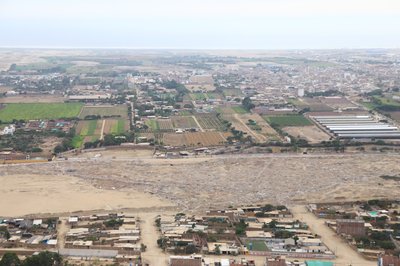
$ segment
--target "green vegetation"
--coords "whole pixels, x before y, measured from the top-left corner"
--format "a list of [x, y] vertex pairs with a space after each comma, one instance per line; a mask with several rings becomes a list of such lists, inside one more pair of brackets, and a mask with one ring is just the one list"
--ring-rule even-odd
[[76, 135], [78, 136], [74, 136], [72, 139], [71, 144], [74, 148], [79, 148], [83, 145], [84, 137], [85, 136]]
[[248, 250], [257, 251], [267, 251], [268, 249], [265, 243], [265, 241], [259, 240], [254, 240], [252, 241], [248, 240], [247, 242], [246, 240], [246, 245], [248, 249]]
[[289, 126], [309, 126], [313, 123], [303, 116], [304, 115], [292, 114], [294, 115], [289, 115], [269, 116], [263, 116], [263, 117], [272, 127], [276, 126], [281, 128]]
[[120, 119], [115, 122], [117, 123], [114, 123], [112, 128], [111, 129], [111, 133], [114, 134], [120, 134], [125, 132], [125, 120], [121, 119]]
[[251, 98], [250, 100], [250, 97], [245, 97], [242, 101], [242, 105], [245, 110], [249, 111], [255, 107], [254, 103], [253, 105]]
[[80, 103], [18, 103], [14, 104], [7, 104], [6, 107], [0, 110], [0, 120], [4, 122], [10, 122], [14, 120], [26, 120], [52, 119], [69, 118], [74, 118], [78, 116], [83, 105]]
[[243, 221], [245, 220], [241, 219], [240, 222], [235, 224], [235, 231], [236, 235], [244, 235], [247, 227], [248, 225]]
[[17, 255], [14, 253], [9, 252], [5, 253], [0, 261], [0, 266], [59, 266], [63, 265], [62, 260], [62, 258], [58, 253], [46, 251], [43, 251], [36, 255], [31, 255], [33, 256], [27, 257], [24, 261], [20, 261]]
[[202, 101], [207, 99], [206, 95], [203, 93], [190, 93], [190, 98], [193, 100], [198, 101]]
[[105, 220], [104, 225], [109, 228], [114, 228], [118, 227], [122, 225], [124, 221], [121, 219], [111, 219], [106, 221]]
[[145, 125], [147, 125], [151, 130], [151, 131], [155, 132], [153, 131], [159, 131], [159, 124], [157, 120], [155, 119], [148, 119], [150, 120], [146, 120]]
[[245, 114], [249, 112], [243, 107], [241, 106], [234, 106], [236, 107], [232, 107], [232, 110], [237, 113], [240, 114]]

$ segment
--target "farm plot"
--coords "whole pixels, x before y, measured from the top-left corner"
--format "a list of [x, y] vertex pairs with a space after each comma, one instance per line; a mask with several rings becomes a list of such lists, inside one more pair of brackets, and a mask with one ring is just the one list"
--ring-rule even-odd
[[128, 117], [128, 109], [126, 105], [118, 105], [112, 106], [114, 105], [109, 105], [107, 106], [84, 106], [79, 116], [80, 119], [84, 119], [88, 116], [112, 117], [119, 117], [127, 119]]
[[346, 98], [342, 97], [325, 97], [321, 99], [322, 102], [335, 109], [356, 109], [359, 107]]
[[200, 125], [204, 130], [208, 130], [212, 131], [213, 130], [220, 131], [224, 130], [224, 126], [220, 119], [215, 115], [217, 114], [210, 113], [206, 113], [204, 114], [196, 114], [195, 116]]
[[303, 101], [307, 104], [310, 109], [310, 111], [319, 112], [327, 111], [331, 111], [334, 109], [328, 105], [327, 104], [322, 102], [320, 99], [314, 98], [303, 98]]
[[226, 142], [226, 138], [225, 134], [218, 132], [187, 132], [189, 133], [180, 134], [168, 133], [164, 134], [163, 139], [163, 144], [171, 146], [184, 146], [188, 147], [207, 146], [213, 146], [222, 145]]
[[246, 124], [248, 122], [247, 115], [248, 114], [240, 114], [234, 113], [234, 112], [231, 108], [225, 109], [226, 108], [222, 109], [222, 117], [223, 119], [228, 121], [231, 123], [231, 127], [235, 128], [237, 130], [244, 132], [245, 136], [249, 136], [253, 138], [256, 142], [263, 142], [267, 141], [267, 137], [250, 128], [250, 126]]
[[270, 125], [274, 124], [278, 127], [299, 126], [309, 126], [313, 125], [311, 121], [306, 118], [302, 115], [296, 114], [292, 115], [288, 115], [268, 116], [263, 116], [263, 117]]
[[0, 110], [0, 120], [5, 122], [9, 122], [14, 119], [21, 120], [29, 120], [50, 119], [71, 118], [78, 117], [82, 107], [82, 104], [78, 103], [14, 103], [5, 104], [5, 108]]
[[94, 141], [100, 138], [103, 120], [90, 120], [88, 121], [79, 121], [79, 122], [76, 128], [76, 135], [73, 139], [73, 145], [75, 148], [79, 148], [86, 142]]
[[193, 117], [189, 116], [174, 116], [170, 119], [172, 120], [173, 127], [177, 129], [195, 128], [199, 128], [196, 122]]
[[173, 132], [174, 130], [173, 125], [171, 119], [158, 119], [157, 121], [159, 126], [159, 130], [163, 132]]
[[243, 94], [240, 89], [233, 89], [225, 88], [227, 89], [223, 89], [223, 93], [225, 97], [239, 97], [243, 96]]
[[154, 132], [160, 131], [159, 130], [159, 125], [157, 120], [155, 119], [149, 119], [145, 121], [145, 125], [149, 128], [149, 131]]
[[226, 142], [226, 138], [219, 132], [196, 132], [192, 133], [188, 133], [184, 134], [186, 143], [186, 146], [211, 146], [222, 145]]
[[186, 146], [186, 143], [184, 134], [166, 133], [163, 135], [162, 141], [164, 145], [179, 147], [182, 146]]
[[127, 120], [121, 119], [106, 119], [105, 122], [104, 130], [103, 134], [120, 134], [124, 133], [129, 130], [129, 125]]
[[[253, 113], [255, 114], [245, 114], [240, 116], [241, 120], [247, 121], [246, 122], [252, 130], [265, 136], [270, 140], [279, 140], [279, 135], [260, 115]], [[251, 124], [255, 125], [254, 128]]]

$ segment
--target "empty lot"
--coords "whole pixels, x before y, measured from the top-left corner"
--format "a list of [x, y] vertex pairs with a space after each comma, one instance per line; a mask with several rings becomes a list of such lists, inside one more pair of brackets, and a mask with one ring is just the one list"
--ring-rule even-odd
[[[245, 155], [218, 157], [167, 160], [163, 159], [117, 158], [113, 159], [105, 158], [89, 159], [79, 158], [74, 162], [72, 157], [67, 161], [40, 164], [0, 166], [0, 177], [5, 180], [14, 176], [28, 173], [34, 176], [41, 175], [45, 181], [39, 188], [43, 195], [49, 195], [47, 186], [53, 186], [58, 179], [52, 180], [49, 176], [74, 176], [89, 188], [93, 186], [105, 190], [120, 190], [145, 193], [173, 202], [183, 210], [195, 211], [215, 207], [223, 207], [258, 203], [301, 204], [308, 202], [320, 202], [360, 200], [374, 198], [398, 197], [400, 182], [382, 179], [378, 176], [400, 173], [400, 155], [371, 154], [359, 155], [311, 155], [300, 156], [290, 155]], [[2, 188], [6, 190], [22, 190], [20, 185], [10, 184]], [[12, 195], [22, 197], [29, 202], [30, 194], [20, 192]], [[7, 195], [1, 193], [0, 201], [6, 200]], [[13, 208], [25, 207], [14, 203]], [[132, 208], [138, 204], [132, 202]], [[81, 209], [86, 205], [83, 201]]]

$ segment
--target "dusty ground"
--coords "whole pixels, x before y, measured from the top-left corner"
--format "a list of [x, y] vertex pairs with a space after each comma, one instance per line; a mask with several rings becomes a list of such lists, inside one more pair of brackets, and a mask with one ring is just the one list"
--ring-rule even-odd
[[19, 95], [17, 96], [13, 96], [0, 98], [0, 103], [51, 103], [64, 102], [65, 98], [61, 96], [53, 95]]
[[[46, 205], [34, 204], [30, 206], [31, 198], [52, 199], [48, 201], [53, 209], [59, 208], [72, 209], [87, 209], [109, 205], [115, 206], [131, 204], [132, 207], [145, 205], [149, 207], [162, 201], [147, 201], [155, 196], [172, 202], [184, 210], [196, 211], [214, 207], [224, 207], [232, 205], [252, 204], [262, 202], [285, 204], [296, 203], [359, 200], [369, 198], [399, 197], [400, 182], [381, 180], [380, 175], [391, 175], [400, 173], [400, 155], [385, 155], [381, 154], [359, 155], [307, 155], [303, 156], [285, 155], [278, 156], [270, 155], [200, 158], [171, 160], [143, 158], [111, 157], [105, 156], [89, 159], [87, 153], [84, 157], [51, 163], [22, 165], [10, 165], [0, 166], [1, 189], [0, 200], [13, 205], [13, 211], [21, 213], [36, 206], [31, 212], [38, 211], [44, 208], [48, 211]], [[130, 201], [128, 192], [133, 197], [140, 195], [136, 200]], [[74, 197], [83, 197], [75, 201]], [[91, 197], [96, 199], [91, 203]]]
[[[125, 209], [134, 210], [141, 219], [143, 241], [148, 247], [148, 251], [143, 253], [144, 260], [151, 265], [165, 265], [169, 255], [164, 253], [155, 246], [158, 233], [153, 224], [157, 214], [173, 214], [181, 211], [190, 212], [202, 211], [211, 207], [218, 207], [266, 202], [285, 204], [289, 205], [296, 216], [310, 225], [312, 231], [322, 236], [324, 242], [339, 255], [335, 265], [371, 265], [356, 254], [318, 219], [304, 209], [305, 202], [341, 201], [390, 197], [399, 197], [400, 182], [382, 180], [379, 176], [386, 174], [394, 175], [400, 172], [400, 155], [377, 154], [357, 155], [245, 155], [168, 160], [151, 158], [152, 151], [128, 151], [98, 151], [79, 155], [68, 160], [49, 163], [18, 165], [0, 165], [0, 213], [4, 216], [14, 216], [35, 213], [65, 213], [82, 210], [110, 210]], [[256, 257], [258, 265], [262, 265], [263, 257]]]
[[283, 130], [294, 137], [306, 139], [308, 142], [313, 143], [319, 143], [323, 141], [329, 141], [330, 137], [329, 135], [320, 129], [316, 126], [312, 125], [314, 126], [291, 127], [284, 127]]
[[44, 175], [28, 174], [6, 175], [3, 171], [0, 180], [1, 186], [0, 191], [1, 197], [0, 212], [2, 216], [14, 216], [38, 213], [54, 213], [90, 210], [114, 210], [124, 208], [157, 208], [173, 205], [170, 203], [151, 195], [129, 189], [109, 190], [94, 187], [90, 184], [90, 180], [83, 180], [72, 176], [64, 175]]

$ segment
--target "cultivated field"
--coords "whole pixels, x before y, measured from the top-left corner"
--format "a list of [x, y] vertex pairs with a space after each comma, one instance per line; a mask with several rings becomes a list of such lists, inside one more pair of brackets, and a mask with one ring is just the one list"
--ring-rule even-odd
[[324, 111], [331, 111], [334, 109], [328, 105], [320, 100], [321, 99], [313, 98], [304, 98], [303, 101], [304, 102], [309, 106], [306, 107], [309, 107], [311, 111], [319, 112]]
[[223, 145], [226, 141], [227, 134], [219, 132], [187, 132], [189, 133], [179, 134], [169, 133], [163, 134], [163, 141], [164, 145], [173, 146], [187, 146], [185, 147], [194, 146], [210, 146]]
[[299, 115], [295, 114], [293, 115], [289, 115], [269, 116], [264, 116], [264, 119], [270, 124], [274, 124], [279, 127], [296, 126], [309, 126], [313, 125], [311, 121], [306, 118], [302, 115]]
[[87, 121], [79, 121], [77, 126], [76, 129], [76, 135], [73, 139], [73, 146], [76, 148], [80, 148], [85, 142], [89, 142], [94, 141], [100, 138], [101, 136], [101, 132], [103, 121], [104, 120], [89, 120]]
[[24, 103], [16, 104], [6, 104], [5, 108], [0, 110], [0, 120], [8, 122], [14, 119], [21, 120], [19, 119], [26, 120], [50, 119], [69, 118], [74, 118], [78, 116], [82, 108], [82, 104], [78, 103]]
[[220, 119], [213, 113], [205, 113], [203, 114], [196, 114], [195, 116], [201, 127], [205, 130], [211, 130], [222, 131], [224, 128], [224, 126]]
[[159, 119], [157, 120], [158, 124], [159, 130], [163, 132], [170, 132], [174, 131], [173, 123], [172, 123], [171, 119]]
[[[255, 128], [259, 130], [252, 130], [255, 131], [263, 135], [269, 139], [267, 140], [279, 140], [280, 138], [278, 133], [259, 115], [254, 113], [255, 114], [245, 114], [240, 116], [241, 120], [247, 123], [252, 120], [253, 121], [254, 121], [256, 125], [254, 127]], [[252, 129], [253, 127], [253, 126], [249, 125], [248, 126]]]
[[172, 118], [171, 116], [172, 123], [174, 128], [178, 129], [178, 128], [182, 129], [189, 128], [198, 128], [198, 126], [193, 117], [189, 116], [173, 116]]
[[102, 117], [111, 117], [111, 116], [124, 118], [127, 119], [128, 117], [128, 109], [126, 105], [111, 105], [107, 106], [84, 106], [79, 116], [80, 119], [84, 119], [87, 116], [93, 116], [98, 115]]
[[129, 124], [127, 120], [121, 119], [106, 119], [104, 123], [105, 123], [103, 134], [121, 134], [127, 132], [129, 129]]
[[[233, 108], [223, 108], [219, 111], [221, 112], [222, 119], [229, 121], [232, 125], [231, 126], [237, 130], [244, 132], [245, 136], [250, 136], [254, 140], [259, 143], [267, 141], [267, 137], [262, 134], [256, 130], [252, 130], [250, 125], [247, 125], [248, 121], [249, 120], [245, 118], [250, 114], [246, 112], [244, 112], [238, 111], [242, 114], [238, 114]], [[241, 107], [237, 108], [241, 108], [237, 110], [242, 110], [246, 111]]]
[[335, 109], [342, 109], [353, 108], [357, 108], [357, 106], [347, 99], [343, 97], [326, 97], [321, 99], [322, 102]]

